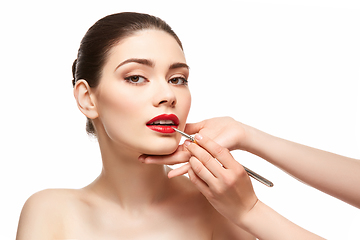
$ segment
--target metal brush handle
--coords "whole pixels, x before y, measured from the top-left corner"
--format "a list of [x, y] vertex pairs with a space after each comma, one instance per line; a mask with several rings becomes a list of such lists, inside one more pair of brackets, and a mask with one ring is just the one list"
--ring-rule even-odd
[[249, 169], [244, 166], [243, 166], [246, 171], [248, 174], [248, 175], [257, 180], [265, 185], [269, 187], [273, 187], [275, 185], [272, 182], [258, 174]]
[[[246, 171], [250, 177], [251, 177], [257, 180], [265, 185], [269, 187], [273, 187], [274, 185], [273, 183], [265, 178], [249, 169], [244, 166], [243, 166]], [[191, 141], [195, 143], [197, 143], [196, 142], [193, 136], [187, 134], [183, 132], [176, 128], [172, 127], [175, 131], [181, 134], [185, 137], [189, 139]]]

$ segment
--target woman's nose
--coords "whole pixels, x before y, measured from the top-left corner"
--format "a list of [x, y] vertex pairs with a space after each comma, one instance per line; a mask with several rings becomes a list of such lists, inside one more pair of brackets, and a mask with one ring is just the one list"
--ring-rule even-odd
[[156, 107], [164, 105], [163, 106], [173, 107], [175, 106], [177, 101], [176, 96], [174, 92], [169, 83], [164, 81], [165, 83], [161, 82], [163, 83], [156, 84], [155, 88], [156, 88], [154, 100], [154, 104]]

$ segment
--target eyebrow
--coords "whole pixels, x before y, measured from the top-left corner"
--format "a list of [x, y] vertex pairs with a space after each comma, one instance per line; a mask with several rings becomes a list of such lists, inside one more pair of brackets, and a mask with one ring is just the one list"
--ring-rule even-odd
[[[120, 63], [115, 69], [115, 71], [120, 67], [126, 64], [131, 63], [136, 63], [144, 65], [151, 67], [154, 67], [155, 65], [155, 63], [151, 60], [147, 59], [135, 58], [130, 58]], [[185, 68], [189, 69], [189, 67], [186, 63], [178, 62], [170, 65], [169, 68], [170, 70], [180, 68]]]
[[155, 67], [153, 66], [155, 65], [153, 61], [147, 59], [131, 58], [129, 59], [128, 59], [120, 63], [115, 69], [116, 70], [120, 67], [126, 64], [131, 63], [136, 63], [144, 65], [151, 67]]
[[169, 68], [171, 71], [171, 69], [184, 68], [190, 69], [190, 68], [187, 64], [179, 62], [177, 63], [171, 64]]

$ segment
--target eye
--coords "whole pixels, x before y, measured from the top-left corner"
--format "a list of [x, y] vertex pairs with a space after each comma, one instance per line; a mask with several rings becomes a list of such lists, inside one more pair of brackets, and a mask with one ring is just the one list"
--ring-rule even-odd
[[147, 81], [146, 80], [144, 77], [138, 75], [134, 75], [132, 76], [126, 77], [125, 80], [130, 83], [133, 84], [141, 84]]
[[177, 77], [170, 79], [169, 82], [170, 83], [174, 85], [188, 85], [188, 80], [184, 79], [186, 78], [180, 77]]

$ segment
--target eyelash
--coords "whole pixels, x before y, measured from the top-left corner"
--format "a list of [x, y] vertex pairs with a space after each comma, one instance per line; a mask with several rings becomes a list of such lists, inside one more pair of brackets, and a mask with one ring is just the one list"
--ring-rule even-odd
[[188, 80], [186, 78], [182, 77], [174, 77], [176, 78], [172, 78], [168, 81], [170, 82], [175, 79], [178, 79], [183, 81], [183, 83], [181, 84], [173, 84], [176, 85], [182, 85], [187, 86], [188, 84]]
[[124, 78], [126, 82], [130, 83], [128, 84], [139, 85], [144, 84], [144, 82], [139, 83], [137, 82], [132, 82], [132, 81], [131, 79], [135, 77], [139, 78], [143, 78], [146, 82], [148, 80], [144, 77], [140, 75], [132, 75]]
[[[149, 81], [146, 78], [140, 75], [132, 75], [130, 76], [129, 76], [125, 78], [124, 78], [126, 82], [130, 83], [128, 84], [139, 85], [146, 83], [144, 82], [139, 83], [137, 82], [133, 82], [131, 79], [135, 77], [139, 78], [143, 78], [145, 81]], [[172, 78], [167, 82], [171, 82], [172, 80], [177, 79], [181, 80], [184, 82], [181, 84], [172, 84], [175, 85], [182, 85], [187, 86], [188, 84], [188, 80], [186, 78], [182, 77], [174, 77], [176, 78]]]

